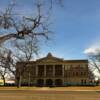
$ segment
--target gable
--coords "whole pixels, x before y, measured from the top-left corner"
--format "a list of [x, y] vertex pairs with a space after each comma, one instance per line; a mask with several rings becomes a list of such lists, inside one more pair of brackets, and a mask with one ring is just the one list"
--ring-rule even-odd
[[36, 62], [63, 62], [63, 59], [55, 58], [54, 57], [50, 58], [45, 57], [45, 58], [38, 59]]
[[45, 57], [37, 60], [36, 62], [43, 62], [47, 63], [45, 62], [49, 63], [50, 61], [50, 63], [55, 62], [63, 62], [63, 59], [55, 57], [50, 53], [47, 53], [49, 54]]

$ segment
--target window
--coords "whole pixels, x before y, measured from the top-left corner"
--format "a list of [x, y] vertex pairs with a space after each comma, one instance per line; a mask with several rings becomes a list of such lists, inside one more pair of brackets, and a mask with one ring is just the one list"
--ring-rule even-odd
[[79, 73], [82, 75], [80, 76], [83, 76], [83, 72]]
[[81, 80], [81, 84], [83, 84], [83, 80]]
[[44, 65], [38, 65], [38, 76], [44, 76]]
[[78, 72], [76, 72], [76, 76], [78, 76]]
[[62, 76], [62, 65], [55, 65], [55, 76]]
[[73, 77], [75, 75], [74, 71], [73, 73]]
[[84, 84], [86, 84], [86, 80], [84, 80]]
[[84, 77], [86, 74], [86, 72], [84, 72]]
[[53, 65], [46, 65], [46, 76], [53, 76]]
[[84, 80], [81, 80], [81, 84], [86, 84], [86, 80], [82, 79]]

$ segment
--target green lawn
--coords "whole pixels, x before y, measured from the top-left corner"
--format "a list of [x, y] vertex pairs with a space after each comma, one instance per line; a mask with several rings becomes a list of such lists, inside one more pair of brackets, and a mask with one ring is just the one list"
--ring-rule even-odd
[[84, 90], [88, 91], [86, 90], [93, 91], [100, 91], [100, 86], [94, 86], [96, 87], [89, 86], [91, 87], [87, 87], [83, 86], [85, 87], [80, 86], [76, 87], [74, 86], [70, 86], [72, 87], [19, 87], [21, 88], [13, 87], [0, 87], [0, 90], [27, 90], [40, 91], [46, 91], [44, 90], [48, 91], [46, 90], [51, 91], [80, 91], [78, 90], [82, 91], [80, 90], [86, 91]]

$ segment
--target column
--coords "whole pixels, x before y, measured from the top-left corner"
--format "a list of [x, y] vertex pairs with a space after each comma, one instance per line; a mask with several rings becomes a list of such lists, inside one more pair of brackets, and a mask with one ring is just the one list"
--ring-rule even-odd
[[62, 74], [63, 80], [62, 79], [63, 82], [63, 87], [65, 85], [64, 82], [64, 75], [65, 69], [65, 65], [63, 63], [62, 68], [62, 70], [63, 74], [62, 72], [63, 76]]
[[38, 65], [36, 65], [36, 77], [38, 77]]
[[53, 77], [55, 77], [55, 65], [53, 65]]
[[62, 75], [64, 78], [65, 66], [65, 65], [62, 65]]
[[44, 77], [46, 77], [46, 65], [44, 65]]

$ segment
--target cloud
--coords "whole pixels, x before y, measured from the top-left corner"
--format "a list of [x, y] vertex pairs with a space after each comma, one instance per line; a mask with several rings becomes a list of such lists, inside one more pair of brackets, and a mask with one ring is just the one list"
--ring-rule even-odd
[[97, 41], [96, 41], [83, 51], [85, 52], [84, 53], [89, 55], [93, 54], [91, 55], [95, 55], [100, 54], [100, 39]]
[[84, 50], [85, 55], [86, 54], [91, 54], [96, 55], [100, 53], [100, 47], [90, 47]]

